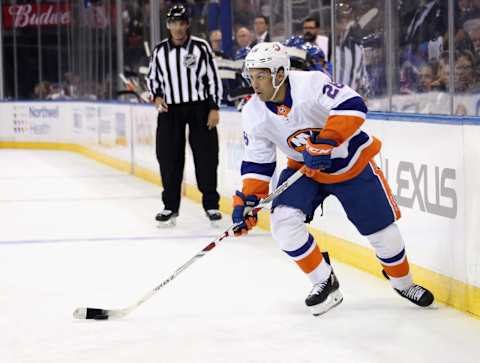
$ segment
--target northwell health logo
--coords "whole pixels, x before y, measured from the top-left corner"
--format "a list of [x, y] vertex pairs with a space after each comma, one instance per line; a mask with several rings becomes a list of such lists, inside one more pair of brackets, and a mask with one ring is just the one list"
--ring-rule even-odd
[[57, 106], [53, 107], [49, 107], [43, 106], [42, 107], [30, 106], [29, 109], [29, 115], [33, 118], [58, 118], [59, 116], [59, 107]]

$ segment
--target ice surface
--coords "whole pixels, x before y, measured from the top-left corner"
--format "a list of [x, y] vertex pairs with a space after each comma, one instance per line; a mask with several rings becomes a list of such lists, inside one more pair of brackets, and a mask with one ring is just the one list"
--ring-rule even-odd
[[223, 231], [211, 228], [199, 204], [183, 199], [177, 227], [173, 229], [157, 229], [153, 217], [161, 208], [161, 190], [156, 186], [109, 168], [74, 153], [0, 149], [0, 362], [60, 363], [75, 362], [107, 363], [176, 362], [282, 362], [289, 363], [312, 362], [437, 362], [474, 363], [480, 355], [480, 321], [440, 304], [439, 310], [423, 310], [412, 305], [395, 294], [387, 282], [342, 264], [333, 262], [344, 296], [344, 303], [319, 318], [312, 317], [302, 302], [310, 289], [309, 282], [292, 262], [278, 249], [268, 233], [260, 230], [243, 239], [228, 238], [189, 268], [143, 305], [123, 319], [110, 321], [81, 321], [71, 317], [75, 307], [122, 308], [134, 303]]

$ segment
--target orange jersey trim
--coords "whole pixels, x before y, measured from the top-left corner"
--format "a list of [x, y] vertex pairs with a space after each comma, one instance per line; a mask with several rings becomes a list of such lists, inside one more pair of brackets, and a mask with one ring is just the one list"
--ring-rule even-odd
[[356, 116], [338, 115], [334, 115], [328, 117], [325, 125], [319, 135], [319, 139], [328, 139], [336, 141], [338, 145], [342, 144], [346, 140], [350, 138], [360, 127], [365, 121], [363, 118]]
[[401, 212], [396, 200], [386, 179], [382, 171], [376, 164], [374, 160], [371, 160], [370, 163], [374, 173], [379, 179], [384, 189], [393, 212], [395, 217], [395, 221], [401, 218]]
[[269, 187], [269, 182], [262, 180], [250, 178], [247, 178], [243, 180], [243, 185], [242, 192], [246, 195], [255, 195], [261, 199], [268, 195]]
[[[354, 165], [347, 172], [340, 174], [331, 174], [323, 172], [319, 170], [314, 170], [307, 168], [305, 174], [309, 177], [320, 183], [327, 184], [331, 184], [343, 182], [351, 179], [360, 174], [373, 158], [381, 149], [381, 141], [374, 137], [371, 145], [362, 150], [358, 159]], [[289, 158], [287, 166], [292, 169], [297, 170], [301, 168], [304, 164]]]
[[382, 264], [383, 267], [388, 276], [396, 278], [400, 278], [406, 276], [409, 272], [409, 263], [407, 257], [405, 257], [405, 258], [400, 264], [396, 265], [391, 265], [387, 266]]
[[319, 248], [317, 244], [316, 243], [315, 247], [310, 254], [303, 258], [299, 260], [295, 261], [302, 270], [304, 272], [308, 274], [309, 273], [313, 271], [319, 266], [323, 259], [323, 257]]

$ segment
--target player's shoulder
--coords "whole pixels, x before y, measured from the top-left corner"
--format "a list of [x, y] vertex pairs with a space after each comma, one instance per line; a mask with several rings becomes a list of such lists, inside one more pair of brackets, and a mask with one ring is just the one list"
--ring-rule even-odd
[[257, 95], [254, 94], [247, 103], [243, 106], [242, 111], [242, 117], [244, 128], [253, 128], [258, 125], [264, 121], [264, 115], [266, 108], [265, 104], [259, 99]]
[[307, 98], [313, 98], [317, 97], [319, 93], [322, 93], [323, 88], [327, 83], [331, 82], [330, 78], [322, 72], [318, 71], [291, 71], [289, 75], [289, 79], [291, 90], [293, 96], [301, 97], [302, 99]]
[[299, 87], [304, 87], [308, 85], [309, 89], [321, 85], [331, 82], [330, 77], [326, 74], [322, 72], [318, 71], [302, 71], [296, 70], [294, 71], [290, 71], [289, 76], [289, 80], [292, 86]]
[[243, 107], [242, 110], [242, 114], [245, 115], [249, 115], [253, 113], [257, 112], [263, 108], [264, 104], [265, 103], [261, 102], [256, 94], [253, 94]]

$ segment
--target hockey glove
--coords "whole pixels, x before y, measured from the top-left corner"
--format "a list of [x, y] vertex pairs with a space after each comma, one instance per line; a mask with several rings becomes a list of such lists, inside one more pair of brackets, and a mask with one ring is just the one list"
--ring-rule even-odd
[[304, 164], [309, 168], [315, 170], [323, 170], [328, 169], [331, 165], [331, 153], [333, 148], [337, 146], [337, 144], [334, 140], [326, 139], [318, 139], [316, 133], [312, 133], [309, 139], [307, 139], [307, 143], [304, 151], [303, 152]]
[[236, 190], [236, 194], [233, 198], [233, 206], [232, 221], [237, 225], [233, 230], [235, 236], [239, 236], [246, 235], [257, 223], [257, 212], [251, 210], [258, 205], [260, 201], [258, 197], [254, 195], [249, 195], [245, 196], [242, 192]]

